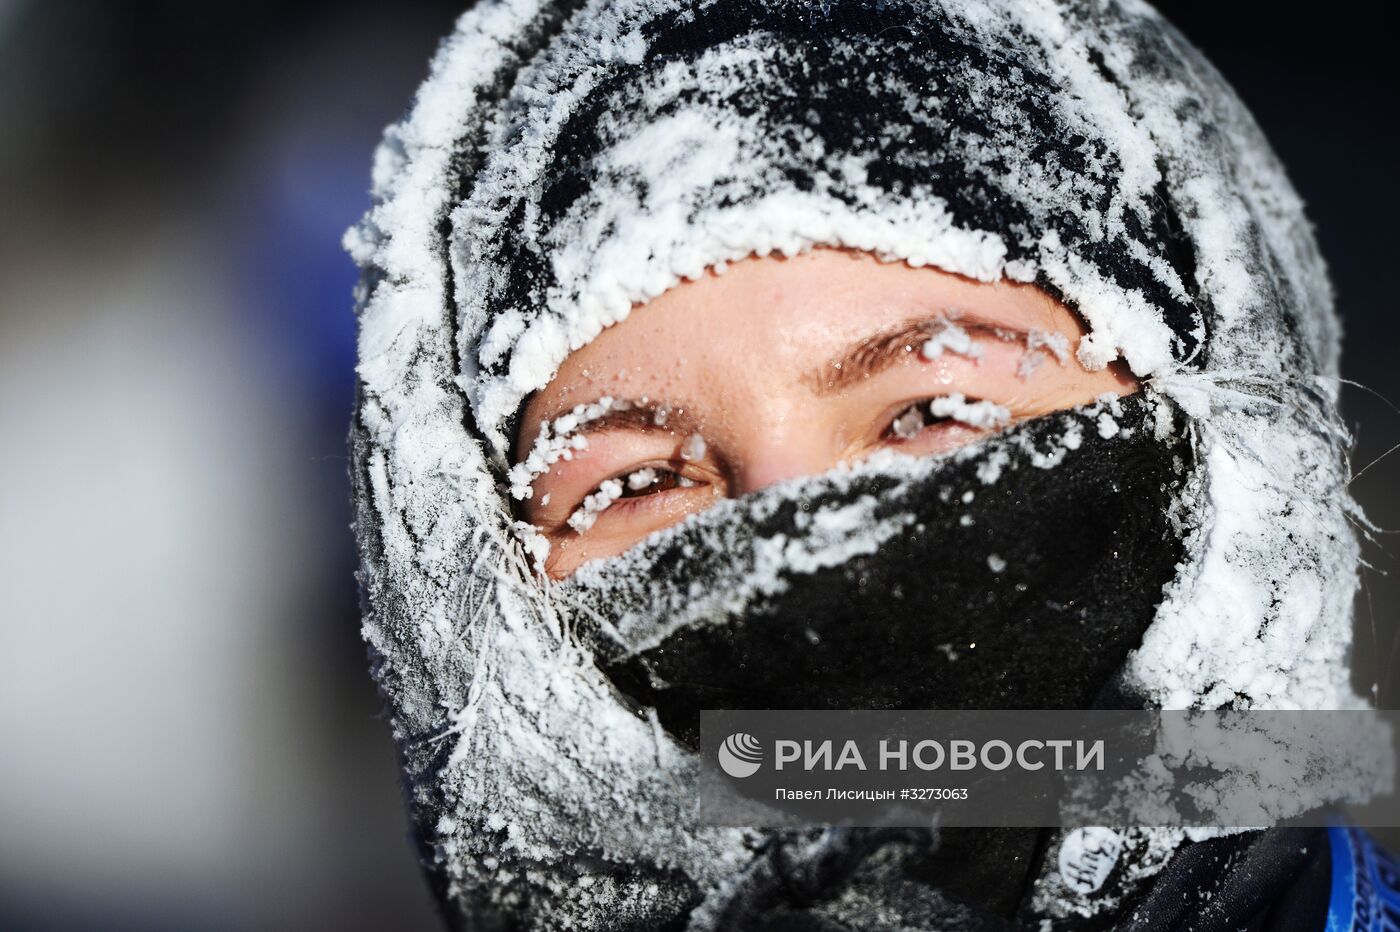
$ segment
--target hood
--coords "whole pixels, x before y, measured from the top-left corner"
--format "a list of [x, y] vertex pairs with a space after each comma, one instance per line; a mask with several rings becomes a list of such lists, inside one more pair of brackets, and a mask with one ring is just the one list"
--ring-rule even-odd
[[1347, 666], [1358, 557], [1346, 484], [1348, 439], [1336, 413], [1338, 332], [1325, 270], [1299, 201], [1253, 121], [1214, 69], [1148, 5], [1133, 2], [654, 0], [478, 2], [443, 43], [407, 117], [388, 129], [373, 166], [373, 206], [346, 241], [360, 267], [358, 392], [352, 443], [365, 634], [391, 717], [422, 852], [452, 917], [543, 928], [682, 927], [695, 906], [751, 866], [762, 832], [696, 827], [687, 815], [694, 755], [646, 702], [624, 701], [588, 641], [561, 621], [560, 592], [533, 569], [530, 532], [513, 517], [507, 471], [521, 401], [547, 383], [566, 355], [668, 288], [745, 257], [839, 246], [978, 279], [1034, 282], [1077, 311], [1090, 332], [1074, 349], [1086, 367], [1125, 359], [1190, 462], [1168, 492], [1181, 547], [1138, 643], [1120, 669], [1123, 687], [1160, 707], [1345, 708], [1360, 706]]

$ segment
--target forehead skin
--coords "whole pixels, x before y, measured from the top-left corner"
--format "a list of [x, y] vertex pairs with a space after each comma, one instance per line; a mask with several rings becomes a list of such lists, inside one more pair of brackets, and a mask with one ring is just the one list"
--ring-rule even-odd
[[[722, 275], [710, 269], [699, 281], [685, 282], [632, 311], [626, 320], [609, 328], [567, 358], [549, 384], [529, 399], [519, 426], [516, 450], [523, 456], [519, 439], [534, 437], [542, 420], [553, 418], [579, 404], [610, 394], [616, 397], [688, 398], [686, 389], [705, 388], [733, 398], [782, 398], [810, 370], [813, 359], [824, 359], [841, 348], [897, 322], [920, 316], [975, 311], [1013, 328], [1063, 333], [1073, 342], [1086, 333], [1081, 320], [1063, 304], [1034, 286], [1008, 282], [982, 283], [927, 267], [915, 269], [902, 262], [883, 263], [867, 252], [821, 248], [793, 257], [753, 257], [730, 266]], [[1134, 380], [1118, 366], [1091, 373], [1070, 359], [1065, 387], [1074, 391], [1120, 391]], [[739, 384], [713, 385], [708, 378], [725, 373], [743, 373]]]

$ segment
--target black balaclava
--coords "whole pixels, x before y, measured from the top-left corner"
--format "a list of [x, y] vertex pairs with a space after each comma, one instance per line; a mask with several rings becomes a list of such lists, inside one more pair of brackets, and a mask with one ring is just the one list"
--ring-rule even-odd
[[[1357, 707], [1345, 664], [1357, 562], [1334, 388], [1338, 338], [1326, 276], [1297, 199], [1253, 123], [1221, 79], [1174, 30], [1142, 3], [639, 0], [544, 4], [507, 0], [477, 4], [443, 45], [407, 119], [389, 130], [375, 162], [375, 205], [346, 241], [361, 265], [359, 398], [353, 440], [366, 635], [392, 716], [420, 845], [449, 918], [459, 927], [552, 929], [993, 927], [1001, 921], [1108, 924], [1183, 842], [1183, 832], [1124, 832], [1126, 869], [1095, 891], [1079, 889], [1056, 873], [1058, 835], [1010, 832], [778, 832], [700, 827], [694, 816], [694, 730], [701, 707]], [[513, 515], [511, 452], [520, 407], [572, 351], [667, 288], [751, 255], [794, 252], [837, 246], [979, 279], [1034, 282], [1077, 310], [1090, 332], [1073, 350], [1090, 369], [1123, 358], [1144, 385], [1142, 394], [1028, 421], [946, 457], [882, 457], [722, 503], [553, 585], [536, 570], [543, 541]]]

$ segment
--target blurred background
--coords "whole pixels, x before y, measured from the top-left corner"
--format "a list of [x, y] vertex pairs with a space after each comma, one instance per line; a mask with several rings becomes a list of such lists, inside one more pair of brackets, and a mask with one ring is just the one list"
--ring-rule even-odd
[[[345, 442], [354, 385], [353, 269], [338, 240], [366, 206], [370, 154], [383, 126], [399, 116], [464, 2], [117, 2], [113, 0], [0, 0], [0, 930], [437, 929], [437, 920], [408, 841], [391, 744], [359, 640]], [[1162, 8], [1218, 65], [1258, 116], [1308, 204], [1334, 275], [1347, 333], [1344, 373], [1364, 387], [1345, 391], [1358, 470], [1400, 441], [1400, 414], [1378, 396], [1400, 397], [1400, 325], [1394, 308], [1390, 224], [1400, 211], [1394, 167], [1396, 108], [1388, 35], [1353, 16], [1283, 17], [1274, 2], [1165, 3]], [[1395, 538], [1381, 537], [1357, 617], [1357, 685], [1392, 708], [1400, 697], [1390, 671], [1400, 599]], [[1400, 454], [1373, 466], [1353, 486], [1372, 521], [1400, 529]]]

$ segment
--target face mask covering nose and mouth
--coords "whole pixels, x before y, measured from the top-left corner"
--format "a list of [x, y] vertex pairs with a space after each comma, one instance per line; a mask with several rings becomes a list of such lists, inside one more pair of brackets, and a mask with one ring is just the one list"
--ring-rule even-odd
[[1149, 399], [1132, 397], [1033, 420], [950, 456], [923, 461], [899, 457], [786, 483], [715, 507], [612, 559], [590, 562], [559, 587], [560, 603], [573, 606], [602, 670], [640, 709], [653, 708], [666, 730], [693, 747], [701, 709], [1044, 709], [1118, 706], [1134, 700], [1119, 693], [1113, 678], [1148, 626], [1181, 557], [1184, 529], [1173, 522], [1172, 503], [1190, 469], [1191, 449], [1181, 434], [1160, 427]]
[[[523, 929], [1184, 928], [1227, 902], [1246, 926], [1273, 893], [1256, 879], [1319, 877], [1313, 841], [1262, 832], [1203, 839], [1178, 831], [1122, 831], [1119, 865], [1091, 890], [1058, 874], [1062, 834], [813, 832], [699, 826], [694, 813], [696, 719], [701, 708], [1359, 708], [1347, 666], [1358, 561], [1343, 430], [1335, 407], [1340, 337], [1325, 270], [1299, 200], [1248, 113], [1212, 67], [1154, 10], [1139, 2], [676, 0], [481, 0], [457, 21], [405, 119], [388, 129], [374, 163], [374, 205], [345, 241], [360, 265], [358, 390], [352, 444], [365, 635], [390, 717], [420, 855], [452, 928]], [[539, 572], [539, 537], [514, 510], [511, 449], [521, 408], [576, 351], [668, 290], [754, 256], [795, 255], [827, 246], [988, 282], [1033, 284], [1078, 314], [1088, 332], [1071, 351], [1088, 370], [1122, 362], [1143, 392], [1028, 420], [953, 452], [924, 459], [883, 456], [725, 500], [557, 582]]]

